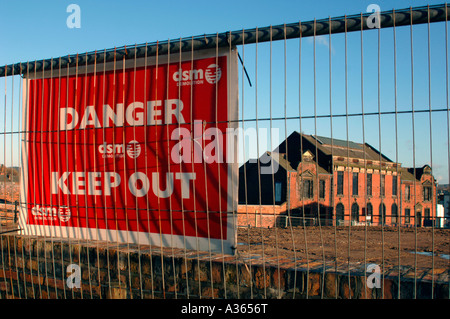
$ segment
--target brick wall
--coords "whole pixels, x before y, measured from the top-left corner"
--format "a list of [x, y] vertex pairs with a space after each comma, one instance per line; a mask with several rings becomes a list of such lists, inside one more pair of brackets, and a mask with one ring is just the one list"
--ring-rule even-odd
[[[237, 256], [223, 255], [177, 249], [130, 245], [121, 245], [96, 242], [81, 242], [12, 235], [1, 235], [0, 298], [112, 298], [116, 299], [129, 298], [212, 298], [348, 298], [398, 298], [398, 274], [386, 275], [381, 282], [381, 288], [368, 289], [361, 265], [349, 269], [347, 265], [341, 265], [336, 269], [331, 265], [327, 265], [328, 271], [323, 273], [323, 263], [310, 261], [307, 268], [304, 261], [280, 260], [262, 260], [254, 257], [247, 259]], [[435, 272], [434, 298], [449, 299], [448, 272]], [[431, 298], [431, 280], [429, 272], [417, 274], [417, 298]], [[71, 264], [79, 265], [81, 272], [81, 287], [72, 289], [67, 286], [67, 267]], [[414, 298], [414, 280], [406, 276], [401, 282], [400, 298]]]
[[269, 228], [274, 227], [277, 223], [280, 214], [286, 211], [286, 204], [281, 205], [238, 205], [237, 216], [237, 225], [243, 227], [258, 227]]

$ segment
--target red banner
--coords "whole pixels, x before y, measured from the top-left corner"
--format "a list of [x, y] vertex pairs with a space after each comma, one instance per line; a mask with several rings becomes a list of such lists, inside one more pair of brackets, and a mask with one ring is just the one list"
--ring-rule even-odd
[[27, 132], [22, 153], [26, 170], [22, 185], [25, 194], [24, 227], [28, 229], [45, 225], [47, 229], [70, 228], [74, 234], [77, 229], [107, 230], [114, 239], [114, 231], [123, 235], [143, 233], [213, 239], [228, 240], [232, 207], [230, 178], [234, 167], [228, 157], [227, 129], [237, 107], [231, 108], [229, 98], [229, 55], [205, 58], [133, 67], [103, 69], [103, 65], [97, 65], [95, 71], [78, 68], [67, 74], [62, 71], [50, 76], [26, 80], [26, 106], [24, 110]]

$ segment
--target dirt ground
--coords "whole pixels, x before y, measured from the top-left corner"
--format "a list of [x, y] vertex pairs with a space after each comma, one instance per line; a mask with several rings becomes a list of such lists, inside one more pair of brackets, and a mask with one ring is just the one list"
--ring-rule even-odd
[[266, 257], [294, 257], [298, 260], [303, 259], [318, 261], [325, 260], [342, 262], [361, 263], [373, 263], [384, 265], [384, 269], [400, 265], [420, 269], [433, 267], [433, 260], [432, 256], [434, 252], [434, 269], [450, 269], [450, 229], [416, 228], [406, 228], [371, 226], [321, 226], [306, 226], [308, 227], [278, 228], [238, 228], [238, 249], [242, 252], [254, 254], [262, 254]]

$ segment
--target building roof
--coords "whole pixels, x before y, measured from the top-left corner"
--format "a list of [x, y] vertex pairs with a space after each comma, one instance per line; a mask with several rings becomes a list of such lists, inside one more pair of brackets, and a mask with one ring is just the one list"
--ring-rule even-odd
[[402, 180], [407, 181], [413, 181], [415, 180], [414, 175], [410, 173], [408, 168], [401, 168], [401, 174]]
[[429, 165], [425, 165], [421, 167], [416, 167], [415, 170], [411, 167], [405, 167], [405, 169], [414, 179], [414, 173], [417, 180], [420, 180], [423, 174], [431, 174], [431, 168]]
[[346, 147], [348, 146], [349, 148], [362, 150], [362, 149], [361, 145], [351, 141], [342, 140], [329, 138], [329, 137], [318, 136], [316, 135], [311, 135], [313, 138], [317, 140], [320, 144], [325, 145], [331, 145], [348, 148]]
[[295, 172], [297, 170], [296, 169], [292, 167], [288, 160], [286, 160], [286, 158], [285, 154], [280, 154], [276, 152], [274, 152], [266, 151], [261, 157], [256, 160], [257, 159], [249, 159], [245, 164], [241, 165], [241, 169], [245, 165], [247, 170], [248, 170], [254, 167], [257, 167], [259, 161], [260, 168], [261, 167], [269, 166], [271, 164], [266, 160], [268, 159], [263, 159], [264, 156], [269, 156], [271, 159], [271, 161], [276, 161], [280, 166], [281, 167], [287, 171]]
[[270, 156], [272, 159], [273, 160], [277, 161], [281, 167], [282, 167], [287, 171], [295, 172], [297, 170], [292, 167], [290, 162], [286, 159], [286, 155], [275, 152], [271, 152], [267, 151], [266, 154]]
[[[379, 161], [381, 156], [381, 160], [385, 162], [392, 162], [390, 159], [367, 143], [364, 144], [346, 140], [334, 139], [326, 137], [313, 135], [309, 135], [301, 134], [304, 138], [309, 140], [309, 141], [317, 146], [323, 152], [328, 155], [354, 158], [370, 160]], [[298, 132], [294, 132], [298, 134]]]
[[[294, 131], [291, 135], [271, 152], [267, 150], [263, 155], [270, 156], [272, 160], [277, 161], [284, 170], [291, 172], [295, 172], [300, 164], [303, 160], [303, 155], [308, 152], [313, 155], [309, 160], [317, 166], [319, 174], [329, 174], [333, 172], [326, 170], [327, 161], [322, 161], [318, 158], [314, 158], [316, 152], [310, 150], [314, 150], [316, 146], [319, 151], [316, 155], [322, 159], [323, 153], [326, 157], [337, 156], [339, 157], [380, 161], [393, 163], [389, 158], [367, 143], [364, 144], [355, 142], [314, 135], [301, 134], [301, 133]], [[420, 180], [423, 174], [431, 174], [431, 168], [427, 164], [422, 167], [416, 168], [414, 177], [414, 168], [402, 167], [396, 166], [400, 171], [403, 181], [409, 181]], [[288, 152], [288, 156], [286, 156], [286, 140], [290, 144]], [[303, 150], [299, 149], [301, 141], [300, 137], [303, 137]], [[267, 160], [260, 159], [261, 163], [267, 163]], [[307, 148], [306, 144], [310, 144]]]

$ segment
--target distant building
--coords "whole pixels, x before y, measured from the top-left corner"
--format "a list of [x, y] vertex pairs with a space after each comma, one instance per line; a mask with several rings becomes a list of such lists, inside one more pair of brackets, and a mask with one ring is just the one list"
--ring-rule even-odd
[[[266, 152], [260, 159], [246, 162], [239, 168], [239, 192], [238, 225], [243, 226], [248, 225], [266, 227], [296, 225], [366, 225], [376, 225], [429, 226], [436, 215], [436, 182], [428, 165], [418, 168], [408, 168], [392, 161], [370, 145], [294, 132], [272, 152]], [[274, 174], [266, 174], [269, 167], [273, 168]]]
[[450, 227], [450, 191], [449, 185], [440, 185], [437, 190], [437, 197], [438, 207], [441, 206], [443, 211], [442, 214], [443, 215], [441, 223], [444, 227]]

